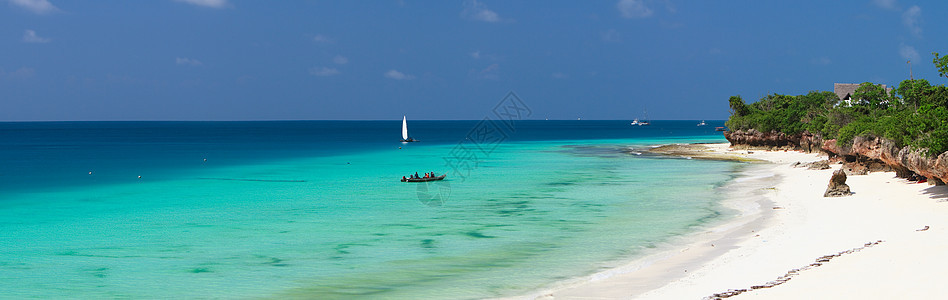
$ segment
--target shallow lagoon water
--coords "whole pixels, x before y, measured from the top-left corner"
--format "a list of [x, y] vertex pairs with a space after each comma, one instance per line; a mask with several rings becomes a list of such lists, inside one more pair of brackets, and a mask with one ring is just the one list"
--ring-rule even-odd
[[[479, 298], [524, 293], [558, 281], [616, 266], [665, 241], [726, 218], [728, 213], [717, 206], [722, 197], [717, 189], [741, 166], [735, 163], [647, 157], [625, 153], [627, 149], [672, 142], [724, 142], [711, 127], [696, 127], [692, 121], [655, 121], [651, 127], [631, 127], [624, 121], [525, 121], [487, 154], [467, 161], [469, 167], [461, 174], [445, 165], [476, 121], [425, 121], [408, 123], [421, 143], [398, 144], [398, 121], [315, 122], [174, 122], [0, 123], [5, 169], [0, 197], [0, 277], [2, 294], [17, 297], [235, 298], [239, 297], [396, 298]], [[426, 184], [398, 182], [400, 177], [414, 171], [448, 173], [448, 180]]]

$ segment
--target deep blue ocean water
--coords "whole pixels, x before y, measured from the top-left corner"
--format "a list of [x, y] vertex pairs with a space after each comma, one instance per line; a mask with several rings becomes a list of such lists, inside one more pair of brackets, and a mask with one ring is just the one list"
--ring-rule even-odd
[[[568, 278], [585, 275], [621, 264], [670, 239], [727, 217], [717, 188], [731, 177], [740, 164], [640, 156], [635, 149], [663, 143], [725, 142], [714, 126], [723, 126], [722, 120], [695, 127], [696, 121], [654, 121], [651, 127], [630, 126], [628, 121], [520, 121], [513, 123], [474, 121], [409, 121], [411, 135], [422, 142], [400, 144], [400, 121], [297, 121], [293, 122], [66, 122], [0, 123], [0, 282], [0, 294], [14, 297], [131, 298], [180, 298], [289, 297], [316, 298], [477, 298], [525, 293]], [[423, 184], [399, 182], [402, 175], [428, 171], [449, 174], [446, 181]]]

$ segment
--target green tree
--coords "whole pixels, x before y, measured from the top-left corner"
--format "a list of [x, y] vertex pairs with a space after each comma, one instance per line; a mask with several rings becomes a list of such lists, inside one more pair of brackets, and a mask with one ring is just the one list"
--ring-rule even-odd
[[914, 146], [928, 150], [928, 154], [934, 156], [944, 152], [948, 151], [948, 108], [932, 105], [923, 105], [919, 110], [910, 130], [918, 134], [913, 143]]
[[856, 105], [867, 105], [873, 109], [884, 109], [888, 107], [891, 101], [890, 96], [882, 86], [870, 83], [870, 82], [863, 83], [857, 88], [852, 96], [854, 99], [858, 99]]
[[933, 63], [939, 72], [939, 76], [948, 78], [948, 56], [940, 57], [939, 53], [935, 52], [932, 52], [933, 56], [934, 54]]
[[917, 111], [924, 98], [929, 94], [932, 87], [928, 81], [924, 79], [919, 79], [915, 80], [903, 80], [895, 91], [899, 95], [901, 96], [905, 104], [911, 106], [913, 110]]
[[748, 115], [750, 111], [745, 103], [741, 97], [742, 96], [736, 95], [738, 96], [731, 96], [729, 99], [729, 104], [732, 114], [738, 116], [744, 116]]
[[930, 88], [925, 94], [920, 104], [920, 107], [927, 104], [937, 106], [944, 107], [948, 108], [948, 89], [943, 85], [938, 85]]

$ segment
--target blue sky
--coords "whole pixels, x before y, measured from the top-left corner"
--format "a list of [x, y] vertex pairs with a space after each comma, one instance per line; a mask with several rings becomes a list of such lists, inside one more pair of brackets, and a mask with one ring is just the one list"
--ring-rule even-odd
[[727, 97], [739, 94], [750, 102], [770, 93], [798, 94], [813, 90], [831, 90], [834, 82], [874, 82], [895, 85], [909, 75], [907, 60], [912, 59], [914, 76], [944, 85], [931, 63], [933, 51], [948, 54], [948, 1], [865, 0], [853, 1], [741, 1], [618, 0], [604, 1], [393, 1], [272, 1], [202, 0], [102, 1], [1, 0], [0, 21], [0, 121], [77, 120], [229, 120], [398, 119], [407, 114], [412, 119], [481, 119], [509, 91], [515, 91], [532, 110], [535, 119], [633, 119], [647, 108], [651, 119], [723, 119], [728, 116]]

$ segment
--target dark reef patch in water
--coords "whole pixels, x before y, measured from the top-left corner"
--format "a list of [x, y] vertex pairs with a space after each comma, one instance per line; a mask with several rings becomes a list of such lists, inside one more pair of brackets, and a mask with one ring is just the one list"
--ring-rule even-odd
[[495, 228], [510, 227], [514, 225], [509, 224], [484, 224], [483, 227], [488, 228]]
[[370, 244], [362, 243], [342, 243], [344, 244], [339, 244], [333, 248], [338, 254], [350, 254], [351, 252], [347, 250], [356, 246], [367, 246], [365, 247], [371, 246]]
[[624, 150], [628, 147], [623, 145], [563, 145], [561, 147], [565, 153], [576, 156], [585, 157], [611, 158], [615, 158], [627, 156]]
[[478, 238], [496, 238], [496, 236], [491, 236], [485, 235], [477, 231], [472, 231], [468, 232], [465, 232], [464, 234], [471, 237]]
[[281, 263], [285, 260], [279, 258], [273, 257], [264, 257], [269, 259], [268, 261], [264, 262], [264, 264], [276, 267], [282, 267], [287, 266], [289, 265], [285, 263]]
[[104, 278], [108, 276], [108, 272], [110, 269], [106, 267], [101, 267], [103, 268], [87, 269], [86, 269], [82, 271], [86, 272], [92, 276], [98, 278]]

